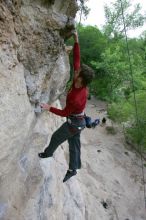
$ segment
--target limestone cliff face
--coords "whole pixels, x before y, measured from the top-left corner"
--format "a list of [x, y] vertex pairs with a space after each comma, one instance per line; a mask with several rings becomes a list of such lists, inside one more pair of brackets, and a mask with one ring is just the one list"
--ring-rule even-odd
[[66, 36], [74, 27], [74, 19], [77, 9], [77, 4], [75, 0], [57, 0], [53, 1], [49, 0], [1, 0], [0, 3], [0, 107], [0, 190], [0, 219], [5, 220], [35, 220], [39, 219], [43, 220], [54, 219], [83, 219], [85, 208], [83, 202], [81, 193], [78, 185], [73, 184], [66, 187], [62, 184], [62, 179], [67, 168], [67, 164], [64, 155], [63, 147], [58, 150], [56, 154], [56, 158], [40, 161], [36, 154], [43, 149], [50, 138], [52, 132], [62, 123], [62, 119], [58, 119], [50, 114], [43, 113], [36, 117], [34, 111], [38, 106], [40, 102], [54, 102], [62, 92], [69, 77], [69, 61], [68, 56], [65, 51], [64, 40]]

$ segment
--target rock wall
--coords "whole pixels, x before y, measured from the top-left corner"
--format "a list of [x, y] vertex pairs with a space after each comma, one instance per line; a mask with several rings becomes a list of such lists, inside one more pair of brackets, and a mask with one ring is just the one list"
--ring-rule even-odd
[[79, 186], [76, 182], [72, 182], [66, 187], [62, 184], [62, 179], [65, 174], [67, 168], [66, 157], [62, 146], [56, 154], [56, 158], [48, 159], [40, 161], [37, 155], [38, 152], [43, 150], [53, 131], [59, 126], [62, 121], [51, 114], [43, 113], [37, 116], [35, 112], [40, 102], [52, 102], [57, 100], [58, 96], [63, 92], [68, 79], [70, 69], [68, 56], [65, 50], [64, 39], [74, 27], [74, 18], [78, 7], [75, 0], [57, 0], [53, 1], [45, 0], [0, 0], [0, 106], [0, 173], [0, 219], [5, 220], [35, 220], [39, 219], [43, 220], [54, 219], [84, 219], [85, 208]]

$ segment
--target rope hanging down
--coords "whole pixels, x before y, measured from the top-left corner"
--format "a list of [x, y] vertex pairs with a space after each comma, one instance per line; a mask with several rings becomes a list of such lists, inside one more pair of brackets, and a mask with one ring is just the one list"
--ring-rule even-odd
[[[125, 22], [124, 12], [122, 0], [120, 0], [121, 4], [122, 16], [123, 23], [124, 25], [124, 29], [126, 41], [127, 52], [128, 56], [129, 65], [129, 69], [132, 81], [133, 92], [134, 96], [134, 100], [135, 110], [137, 123], [139, 132], [140, 132], [140, 127], [138, 113], [137, 103], [136, 99], [136, 95], [134, 87], [134, 81], [133, 72], [131, 60], [129, 47], [127, 33]], [[144, 189], [144, 196], [145, 210], [146, 208], [146, 192], [145, 183], [144, 168], [143, 162], [142, 151], [142, 146], [140, 146], [140, 152], [139, 152], [141, 156], [142, 177], [143, 181]]]

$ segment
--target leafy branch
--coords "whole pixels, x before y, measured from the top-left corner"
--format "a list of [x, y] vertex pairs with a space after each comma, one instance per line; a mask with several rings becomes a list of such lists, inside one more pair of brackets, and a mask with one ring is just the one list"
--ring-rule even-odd
[[83, 17], [87, 18], [88, 14], [89, 14], [90, 10], [86, 4], [89, 0], [78, 0], [79, 10], [80, 17], [79, 22], [80, 25], [81, 23], [82, 17]]

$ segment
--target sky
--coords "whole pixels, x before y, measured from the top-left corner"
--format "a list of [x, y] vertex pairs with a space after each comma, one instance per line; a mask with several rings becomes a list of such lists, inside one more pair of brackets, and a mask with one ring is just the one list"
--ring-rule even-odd
[[[91, 9], [89, 14], [86, 20], [82, 20], [82, 23], [86, 25], [96, 25], [100, 30], [104, 24], [105, 20], [104, 13], [104, 6], [105, 4], [109, 5], [111, 1], [112, 2], [114, 2], [116, 0], [89, 0], [87, 6]], [[138, 28], [132, 31], [129, 31], [128, 34], [129, 37], [138, 37], [142, 32], [142, 31], [146, 30], [146, 23], [142, 28]], [[131, 0], [131, 1], [133, 4], [140, 3], [141, 7], [142, 5], [142, 9], [143, 13], [145, 11], [146, 13], [146, 0]]]

